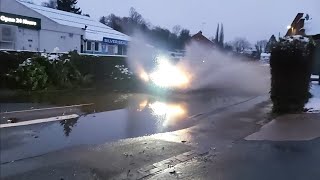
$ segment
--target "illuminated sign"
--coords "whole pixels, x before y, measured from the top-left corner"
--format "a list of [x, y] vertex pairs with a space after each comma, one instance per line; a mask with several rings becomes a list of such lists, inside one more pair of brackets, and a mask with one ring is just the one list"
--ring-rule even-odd
[[112, 44], [123, 45], [128, 45], [128, 41], [121, 40], [109, 38], [104, 37], [103, 40], [104, 43]]
[[33, 29], [41, 29], [41, 19], [29, 17], [18, 15], [8, 13], [0, 12], [0, 24], [6, 24], [13, 25], [26, 28]]

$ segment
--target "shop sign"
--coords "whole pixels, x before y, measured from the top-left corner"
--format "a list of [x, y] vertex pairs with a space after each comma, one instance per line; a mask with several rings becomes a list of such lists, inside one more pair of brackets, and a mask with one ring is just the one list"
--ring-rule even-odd
[[6, 24], [13, 25], [26, 28], [33, 29], [37, 29], [37, 30], [41, 29], [41, 19], [30, 17], [18, 15], [8, 13], [0, 12], [0, 24]]
[[109, 38], [104, 37], [103, 40], [104, 43], [111, 44], [124, 45], [128, 45], [128, 41], [121, 40]]

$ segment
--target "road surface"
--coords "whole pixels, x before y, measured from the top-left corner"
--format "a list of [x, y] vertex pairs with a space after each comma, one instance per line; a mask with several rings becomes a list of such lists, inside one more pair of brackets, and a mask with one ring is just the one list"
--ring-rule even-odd
[[319, 153], [320, 141], [317, 139], [293, 142], [247, 141], [243, 139], [256, 132], [264, 125], [271, 121], [273, 117], [269, 114], [271, 106], [267, 94], [253, 95], [222, 91], [224, 92], [202, 93], [170, 96], [170, 98], [157, 97], [141, 94], [119, 94], [106, 98], [102, 96], [94, 98], [87, 98], [93, 102], [84, 101], [76, 103], [93, 103], [93, 105], [82, 107], [73, 111], [81, 117], [76, 119], [1, 129], [1, 179], [132, 179], [279, 179], [319, 179], [319, 172], [320, 158]]

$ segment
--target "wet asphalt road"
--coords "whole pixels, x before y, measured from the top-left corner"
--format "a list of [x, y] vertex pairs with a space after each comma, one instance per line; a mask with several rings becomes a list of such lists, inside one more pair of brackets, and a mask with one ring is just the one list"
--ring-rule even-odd
[[[58, 122], [37, 125], [39, 130], [34, 133], [39, 137], [35, 138], [31, 133], [29, 138], [24, 139], [24, 135], [7, 139], [5, 146], [1, 145], [1, 178], [6, 179], [84, 179], [121, 179], [119, 174], [134, 172], [138, 169], [200, 147], [207, 150], [208, 154], [177, 165], [173, 174], [171, 169], [166, 169], [151, 177], [151, 179], [213, 179], [232, 180], [277, 179], [318, 180], [320, 176], [319, 171], [320, 159], [319, 146], [320, 140], [288, 142], [246, 141], [243, 138], [257, 131], [265, 122], [269, 121], [270, 103], [265, 97], [251, 99], [253, 96], [229, 94], [224, 92], [213, 96], [200, 94], [177, 96], [169, 98], [158, 98], [142, 95], [130, 95], [123, 99], [128, 99], [123, 108], [115, 109], [108, 111], [103, 108], [95, 107], [95, 112], [86, 108], [87, 115], [82, 116], [68, 127], [69, 136], [66, 135], [65, 126]], [[186, 116], [177, 117], [172, 115], [176, 113], [181, 114], [181, 109], [176, 107], [183, 107]], [[12, 134], [25, 131], [25, 127], [17, 130], [12, 129]], [[252, 100], [233, 106], [229, 105], [246, 100], [247, 98]], [[14, 157], [21, 160], [6, 163]], [[138, 137], [133, 139], [117, 140], [129, 137]], [[149, 136], [139, 137], [155, 133], [162, 133]], [[170, 104], [169, 108], [163, 104]], [[2, 158], [7, 158], [5, 163]], [[195, 118], [185, 118], [191, 116]], [[15, 153], [10, 153], [16, 149]], [[3, 152], [7, 153], [2, 156]], [[226, 109], [222, 108], [230, 106]]]
[[[172, 174], [167, 171], [164, 171], [152, 177], [152, 179], [168, 180], [180, 178], [179, 179], [238, 180], [268, 180], [272, 179], [279, 180], [320, 180], [320, 138], [302, 141], [247, 141], [242, 138], [232, 138], [235, 140], [225, 143], [225, 146], [221, 146], [217, 143], [208, 143], [210, 140], [204, 141], [199, 138], [193, 140], [197, 142], [202, 142], [201, 146], [205, 146], [205, 144], [210, 144], [214, 149], [210, 148], [208, 155], [201, 158], [197, 158], [192, 161], [174, 166], [177, 173]], [[270, 117], [266, 114], [270, 109], [270, 103], [266, 102], [237, 113], [230, 113], [228, 117], [216, 118], [215, 125], [216, 129], [225, 129], [223, 133], [219, 132], [207, 134], [212, 137], [222, 136], [227, 139], [225, 133], [235, 137], [246, 137], [254, 129], [254, 125], [267, 123]], [[320, 121], [319, 116], [319, 108], [320, 88], [313, 86], [311, 92], [315, 97], [308, 103], [307, 107], [313, 107], [315, 114], [303, 115]], [[236, 136], [237, 132], [232, 130], [230, 134], [229, 128], [235, 126], [245, 134]], [[250, 131], [250, 125], [252, 128]]]
[[180, 164], [175, 167], [177, 174], [173, 175], [168, 172], [163, 172], [152, 177], [152, 179], [162, 180], [181, 179], [197, 179], [220, 180], [271, 180], [319, 180], [320, 176], [320, 152], [320, 138], [310, 141], [284, 142], [277, 142], [259, 141], [255, 142], [241, 141], [235, 143], [222, 151], [213, 152], [205, 157], [193, 160], [192, 162]]
[[[2, 113], [2, 123], [5, 123], [7, 119], [13, 117], [21, 121], [71, 114], [75, 113], [81, 115], [79, 118], [57, 122], [51, 122], [39, 124], [1, 129], [0, 135], [1, 145], [1, 163], [5, 163], [38, 156], [51, 152], [80, 145], [94, 145], [117, 141], [121, 139], [130, 138], [171, 131], [187, 128], [198, 123], [200, 123], [189, 117], [195, 117], [203, 113], [228, 106], [248, 99], [250, 96], [237, 95], [218, 92], [184, 94], [177, 94], [164, 97], [159, 97], [143, 94], [117, 93], [105, 95], [94, 95], [82, 94], [81, 98], [78, 96], [65, 95], [54, 99], [54, 104], [48, 105], [48, 97], [45, 100], [42, 107], [38, 100], [37, 105], [29, 103], [34, 99], [26, 99], [27, 103], [25, 107], [32, 111], [11, 113]], [[33, 111], [35, 107], [38, 108], [45, 108], [66, 105], [70, 105], [70, 103], [92, 103], [92, 105], [83, 106], [40, 111]], [[4, 103], [2, 106], [2, 112], [8, 111], [14, 107], [12, 103]], [[23, 104], [21, 101], [18, 108], [23, 109]]]
[[[199, 94], [171, 97], [169, 101], [148, 96], [149, 102], [144, 110], [139, 109], [145, 100], [145, 95], [133, 95], [126, 108], [116, 110], [96, 112], [81, 117], [73, 122], [74, 126], [69, 126], [67, 135], [61, 122], [56, 122], [34, 125], [27, 127], [19, 127], [1, 130], [1, 176], [5, 179], [99, 179], [112, 179], [122, 172], [133, 171], [138, 168], [169, 158], [194, 149], [195, 144], [211, 146], [206, 139], [210, 137], [203, 133], [212, 131], [210, 126], [204, 125], [206, 129], [190, 130], [184, 129], [200, 123], [204, 119], [198, 118], [207, 112], [213, 114], [217, 113], [226, 107], [246, 100], [252, 96], [226, 96], [225, 91], [222, 95], [211, 96]], [[218, 135], [213, 135], [209, 140], [222, 145], [227, 143], [241, 132], [241, 127], [238, 133], [229, 128], [234, 134], [226, 140]], [[143, 135], [179, 130], [183, 135], [168, 134], [166, 133], [148, 136]], [[187, 115], [180, 118], [173, 115], [176, 112], [180, 113], [178, 103], [185, 111]], [[164, 108], [159, 102], [170, 104], [169, 108]], [[138, 137], [138, 138], [116, 141], [129, 137]], [[167, 112], [166, 116], [162, 115], [163, 111]], [[219, 134], [220, 130], [214, 132]]]

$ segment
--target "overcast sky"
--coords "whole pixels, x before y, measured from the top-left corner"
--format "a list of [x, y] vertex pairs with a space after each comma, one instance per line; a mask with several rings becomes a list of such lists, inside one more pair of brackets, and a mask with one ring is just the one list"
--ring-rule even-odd
[[[99, 17], [113, 13], [119, 16], [128, 16], [130, 7], [134, 7], [146, 20], [154, 25], [158, 25], [172, 30], [172, 26], [179, 25], [190, 30], [192, 34], [196, 33], [201, 29], [207, 37], [211, 37], [215, 35], [217, 23], [222, 22], [224, 25], [225, 41], [230, 41], [237, 37], [245, 37], [252, 43], [258, 40], [267, 39], [273, 34], [278, 36], [279, 32], [283, 35], [286, 31], [286, 27], [290, 24], [298, 12], [304, 12], [309, 13], [311, 17], [316, 16], [320, 17], [320, 0], [78, 0], [78, 6], [82, 9], [84, 13], [90, 14], [93, 18], [98, 19]], [[37, 4], [45, 0], [32, 0]]]

